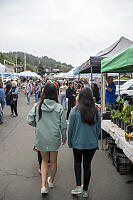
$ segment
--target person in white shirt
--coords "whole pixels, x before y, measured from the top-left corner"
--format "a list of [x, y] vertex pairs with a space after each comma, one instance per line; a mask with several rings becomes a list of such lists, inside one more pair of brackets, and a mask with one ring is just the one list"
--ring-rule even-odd
[[64, 101], [64, 108], [66, 111], [66, 93], [67, 87], [65, 81], [64, 82], [63, 80], [62, 85], [60, 88], [60, 102], [62, 106], [63, 104], [63, 99]]
[[28, 105], [29, 103], [30, 105], [30, 97], [32, 89], [32, 86], [30, 82], [28, 81], [30, 80], [26, 80], [26, 83], [25, 92], [27, 96]]

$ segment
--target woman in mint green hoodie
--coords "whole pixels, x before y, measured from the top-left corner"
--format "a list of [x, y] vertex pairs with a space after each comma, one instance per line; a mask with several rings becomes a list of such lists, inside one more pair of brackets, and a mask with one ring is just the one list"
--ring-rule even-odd
[[[35, 141], [35, 145], [40, 152], [41, 152], [42, 160], [41, 171], [42, 183], [41, 194], [43, 195], [47, 193], [48, 193], [48, 191], [46, 185], [46, 179], [50, 188], [54, 187], [53, 183], [57, 168], [57, 158], [58, 150], [60, 146], [62, 140], [62, 144], [63, 146], [66, 142], [66, 130], [67, 128], [65, 114], [62, 105], [58, 104], [58, 99], [57, 90], [55, 85], [51, 83], [47, 83], [49, 84], [46, 84], [43, 90], [40, 102], [35, 106], [32, 109], [28, 115], [27, 119], [27, 123], [32, 126], [36, 127]], [[51, 163], [50, 174], [47, 180], [49, 154], [50, 151], [50, 161]]]

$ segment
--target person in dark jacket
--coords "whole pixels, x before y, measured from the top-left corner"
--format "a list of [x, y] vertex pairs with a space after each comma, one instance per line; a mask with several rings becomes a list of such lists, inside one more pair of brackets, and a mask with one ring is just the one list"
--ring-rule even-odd
[[10, 90], [12, 87], [12, 86], [10, 79], [7, 83], [6, 87], [6, 91], [5, 94], [7, 95]]
[[70, 110], [71, 112], [71, 107], [72, 109], [75, 105], [76, 92], [73, 86], [73, 83], [71, 82], [69, 82], [69, 86], [67, 90], [66, 91], [66, 98], [68, 98], [68, 108], [67, 115], [67, 119], [68, 121]]
[[10, 91], [12, 87], [12, 86], [10, 79], [7, 83], [5, 90], [6, 102], [7, 105], [10, 105]]
[[97, 104], [100, 99], [99, 89], [96, 83], [93, 83], [92, 85], [92, 89], [93, 97], [97, 98], [96, 99], [96, 102]]
[[10, 100], [11, 112], [11, 116], [12, 114], [14, 118], [15, 117], [18, 116], [17, 107], [18, 93], [17, 82], [15, 81], [12, 82], [12, 87], [10, 91]]

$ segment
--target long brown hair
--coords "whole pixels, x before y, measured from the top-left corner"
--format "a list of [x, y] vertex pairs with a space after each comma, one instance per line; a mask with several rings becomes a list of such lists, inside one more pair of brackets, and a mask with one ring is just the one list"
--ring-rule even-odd
[[87, 87], [84, 88], [80, 91], [79, 96], [78, 107], [76, 107], [76, 110], [79, 109], [81, 116], [82, 122], [87, 123], [91, 126], [95, 124], [98, 120], [98, 110], [95, 105], [93, 98], [91, 89]]
[[58, 104], [58, 99], [57, 90], [56, 86], [52, 83], [47, 83], [44, 87], [42, 92], [41, 99], [40, 98], [38, 113], [39, 111], [39, 120], [40, 120], [42, 116], [42, 112], [41, 107], [43, 103], [44, 99], [48, 99], [56, 101]]

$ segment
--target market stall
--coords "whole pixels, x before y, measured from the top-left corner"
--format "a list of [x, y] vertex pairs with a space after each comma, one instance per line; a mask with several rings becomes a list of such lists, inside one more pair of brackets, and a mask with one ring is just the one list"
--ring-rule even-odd
[[[111, 110], [111, 113], [112, 123], [111, 120], [103, 120], [102, 118], [102, 130], [106, 131], [113, 139], [117, 145], [122, 150], [129, 160], [133, 162], [133, 108], [132, 99], [129, 103], [129, 101], [127, 101], [127, 96], [126, 99], [119, 99], [117, 107], [113, 110]], [[132, 59], [133, 51], [133, 46], [130, 47], [117, 55], [101, 60], [102, 83], [102, 117], [105, 110], [105, 73], [116, 72], [122, 72], [126, 73], [129, 72], [133, 72], [133, 57]], [[102, 139], [102, 133], [101, 135], [101, 141]], [[122, 125], [124, 122], [124, 126]]]
[[124, 50], [129, 48], [129, 47], [133, 45], [133, 41], [130, 40], [122, 36], [122, 37], [113, 44], [107, 48], [103, 51], [102, 51], [95, 56], [90, 56], [89, 60], [88, 60], [79, 67], [79, 73], [100, 73], [101, 71], [101, 61], [105, 58], [110, 58], [112, 56], [118, 55], [119, 53], [124, 51]]

